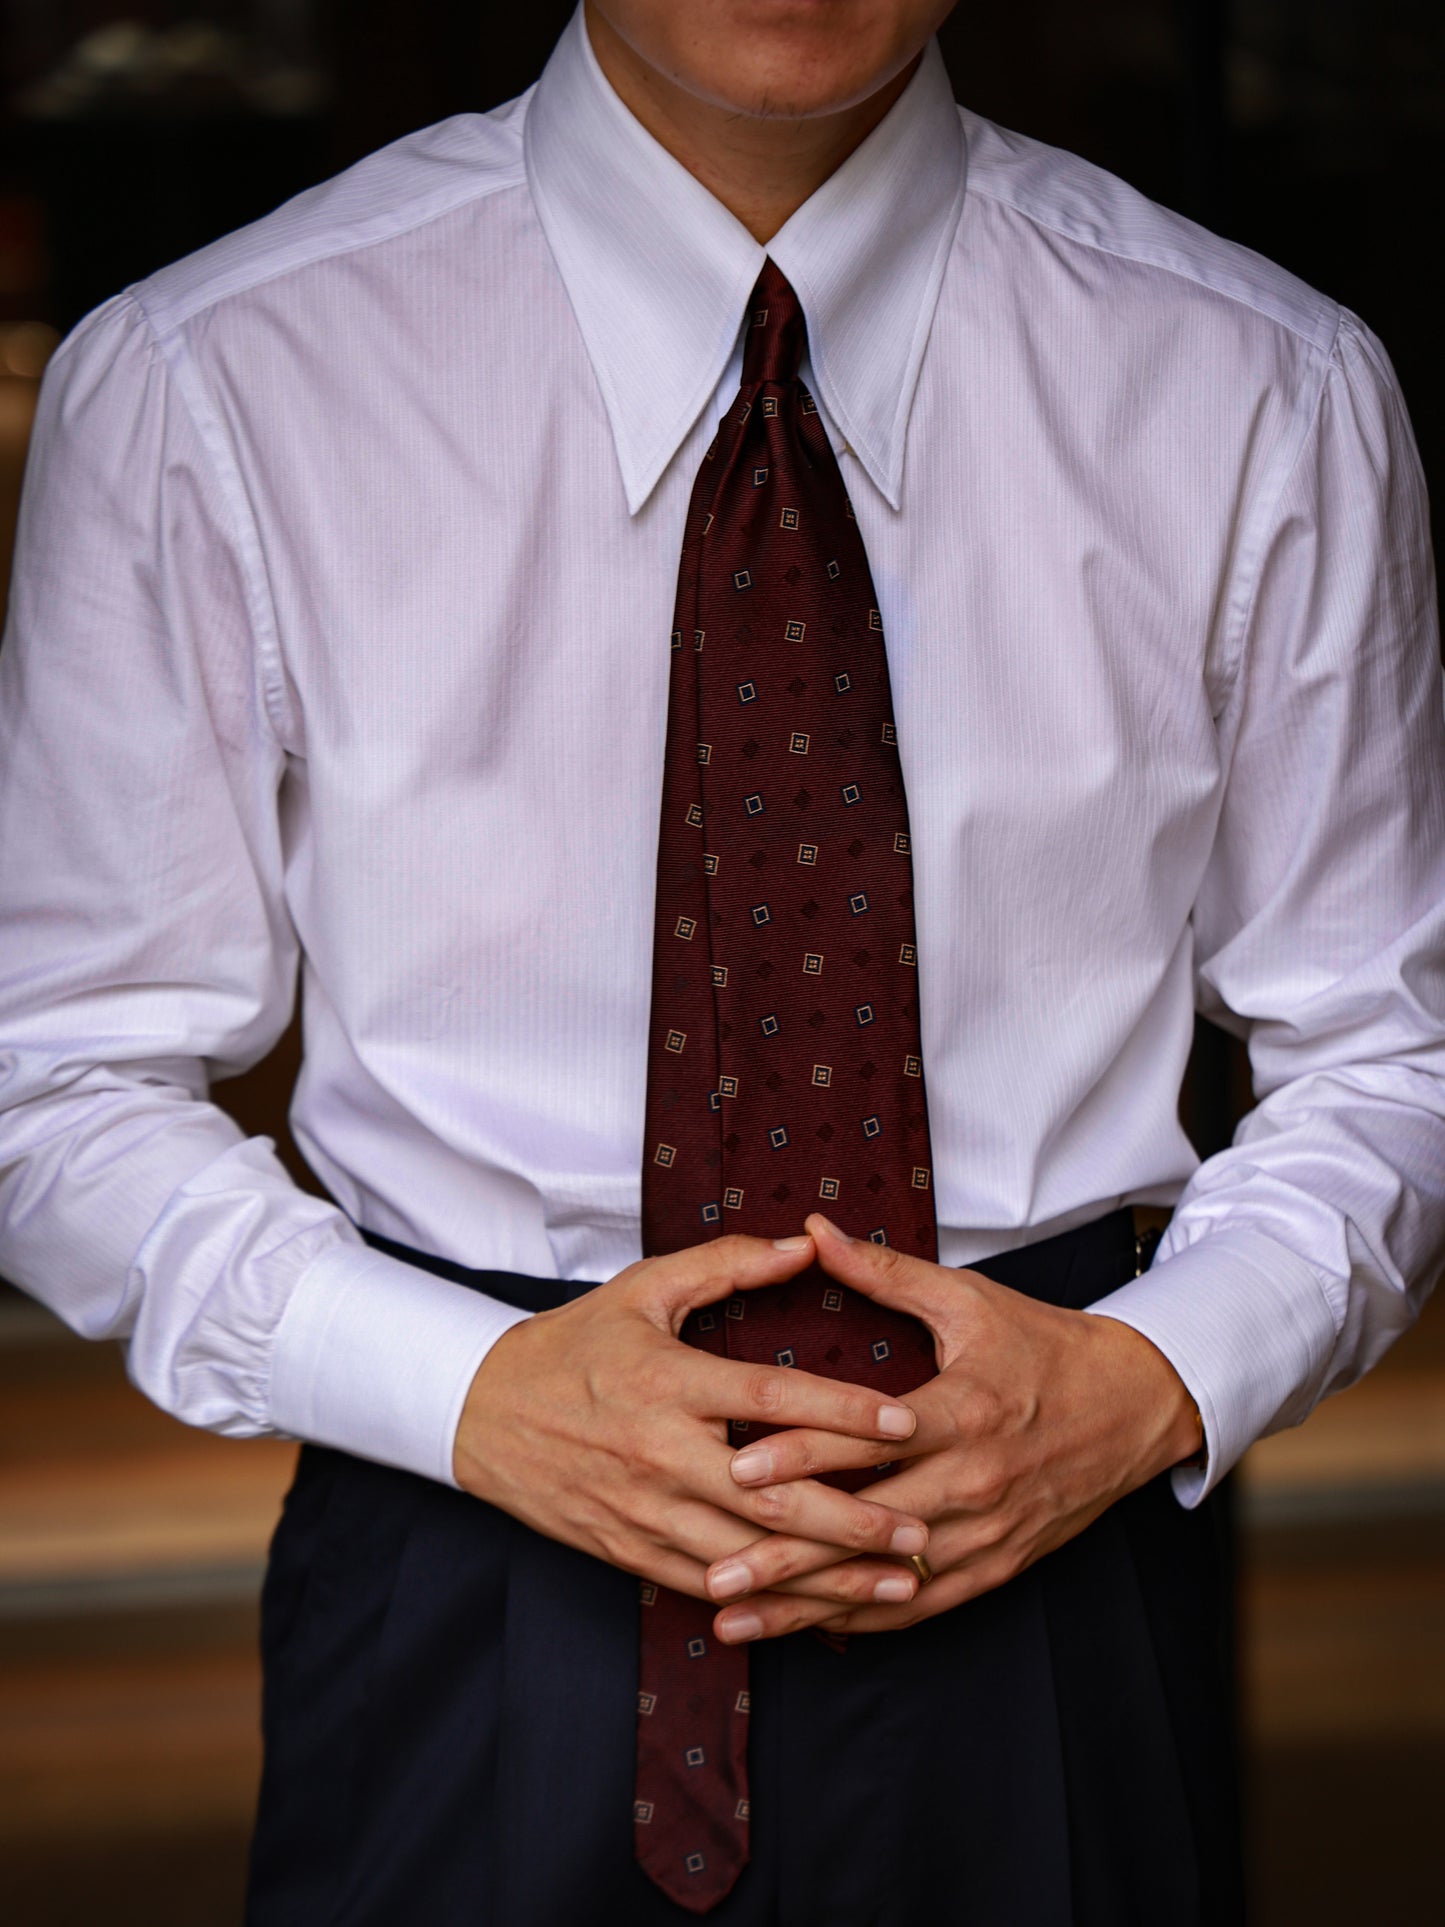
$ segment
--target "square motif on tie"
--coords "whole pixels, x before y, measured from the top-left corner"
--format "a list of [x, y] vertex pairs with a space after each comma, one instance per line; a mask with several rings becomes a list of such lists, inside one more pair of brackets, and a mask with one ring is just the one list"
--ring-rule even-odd
[[861, 1126], [863, 1134], [867, 1139], [875, 1139], [881, 1132], [881, 1123], [876, 1114], [861, 1119]]
[[842, 1292], [836, 1288], [830, 1288], [823, 1293], [822, 1300], [822, 1307], [825, 1311], [836, 1312], [840, 1310], [842, 1305]]
[[738, 1187], [730, 1187], [725, 1190], [723, 1200], [725, 1208], [735, 1210], [741, 1208], [744, 1194], [743, 1189]]
[[812, 1082], [814, 1086], [827, 1087], [831, 1083], [832, 1067], [828, 1065], [814, 1064], [812, 1072]]
[[929, 1188], [930, 1173], [927, 1167], [914, 1167], [912, 1174], [912, 1187], [921, 1190], [925, 1190]]
[[752, 578], [750, 573], [747, 569], [734, 572], [733, 579], [735, 590], [742, 591], [752, 587]]
[[708, 1107], [711, 1112], [718, 1112], [721, 1107], [720, 1094], [716, 1091], [710, 1091], [708, 1094]]
[[701, 827], [703, 823], [703, 812], [700, 804], [691, 804], [687, 810], [685, 820], [690, 827]]
[[697, 1326], [698, 1332], [709, 1333], [716, 1328], [716, 1317], [710, 1310], [698, 1313]]
[[764, 804], [760, 793], [752, 793], [744, 797], [744, 805], [746, 812], [749, 816], [755, 816], [763, 812]]
[[911, 842], [909, 833], [900, 832], [895, 835], [893, 848], [896, 853], [906, 855], [911, 853]]
[[783, 508], [780, 514], [779, 526], [786, 530], [796, 530], [799, 525], [799, 515], [797, 509]]
[[820, 975], [823, 966], [824, 958], [823, 953], [805, 953], [803, 960], [803, 974]]
[[805, 622], [796, 620], [786, 623], [784, 633], [784, 639], [789, 642], [800, 642], [805, 638], [806, 626]]
[[657, 1701], [657, 1696], [650, 1692], [640, 1691], [638, 1695], [637, 1708], [639, 1715], [646, 1717], [654, 1712]]
[[696, 927], [696, 920], [686, 916], [680, 916], [677, 921], [674, 934], [683, 941], [691, 941], [695, 933]]
[[866, 913], [870, 907], [866, 893], [858, 892], [850, 896], [848, 900], [850, 911], [855, 916]]
[[829, 580], [837, 580], [841, 572], [839, 563], [835, 560], [830, 560], [826, 566], [826, 574]]
[[770, 907], [766, 902], [752, 907], [750, 913], [752, 920], [756, 926], [763, 926], [771, 921]]
[[699, 1746], [687, 1748], [684, 1755], [686, 1766], [693, 1768], [702, 1766], [705, 1761], [704, 1749]]
[[868, 1234], [870, 1241], [883, 1246], [889, 1244], [885, 1227], [879, 1227]]
[[899, 963], [908, 967], [916, 967], [917, 958], [916, 947], [910, 943], [905, 943], [900, 948]]
[[840, 793], [845, 806], [853, 806], [861, 800], [861, 790], [856, 783], [842, 785]]
[[769, 1013], [759, 1019], [760, 1029], [763, 1035], [768, 1036], [775, 1035], [779, 1028], [779, 1020], [775, 1014]]
[[665, 1049], [675, 1054], [681, 1054], [684, 1049], [686, 1040], [686, 1033], [674, 1029], [668, 1031], [665, 1040]]
[[744, 1822], [748, 1821], [750, 1817], [750, 1802], [746, 1799], [740, 1799], [735, 1808], [735, 1818]]
[[877, 631], [882, 629], [881, 614], [877, 608], [871, 608], [869, 612], [869, 626], [871, 630]]
[[726, 986], [728, 979], [728, 966], [714, 965], [711, 968], [711, 981], [713, 986], [720, 987]]
[[752, 483], [755, 488], [764, 485], [768, 478], [769, 470], [765, 467], [754, 468], [752, 475]]
[[874, 1341], [871, 1347], [872, 1357], [875, 1363], [882, 1363], [890, 1357], [890, 1346], [887, 1340]]
[[686, 1646], [687, 1657], [694, 1659], [705, 1656], [707, 1649], [706, 1640], [700, 1636], [695, 1636], [688, 1639]]
[[707, 1224], [719, 1223], [721, 1214], [719, 1205], [715, 1200], [704, 1204], [699, 1208], [702, 1221]]
[[673, 1146], [663, 1143], [658, 1143], [655, 1154], [655, 1163], [664, 1168], [671, 1168], [675, 1160], [676, 1150]]
[[776, 1352], [775, 1357], [777, 1365], [787, 1368], [793, 1367], [795, 1363], [795, 1353], [791, 1347], [785, 1347]]
[[634, 1820], [636, 1824], [643, 1825], [650, 1824], [653, 1818], [654, 1806], [652, 1802], [639, 1800], [634, 1802]]
[[824, 1177], [820, 1182], [819, 1193], [820, 1198], [831, 1201], [838, 1198], [840, 1189], [840, 1181], [835, 1178]]
[[695, 1874], [704, 1870], [706, 1864], [703, 1854], [699, 1852], [692, 1852], [685, 1857], [684, 1864], [686, 1871], [691, 1874]]
[[671, 635], [671, 648], [675, 651], [680, 651], [683, 643], [683, 632], [679, 629], [675, 629]]
[[742, 1690], [737, 1694], [734, 1710], [742, 1715], [750, 1712], [750, 1691]]
[[858, 1025], [864, 1027], [873, 1023], [874, 1019], [874, 1011], [870, 1002], [855, 1007], [855, 1014]]
[[810, 737], [807, 733], [799, 732], [793, 732], [790, 738], [789, 748], [791, 753], [802, 755], [806, 755], [809, 749]]
[[738, 1079], [734, 1076], [724, 1076], [719, 1078], [719, 1090], [722, 1097], [731, 1099], [737, 1095], [738, 1087]]
[[770, 1146], [775, 1150], [785, 1148], [789, 1142], [788, 1132], [784, 1126], [777, 1126], [770, 1129], [768, 1134]]
[[882, 725], [881, 738], [882, 742], [887, 745], [895, 745], [897, 741], [896, 725], [890, 722]]
[[701, 629], [694, 630], [693, 641], [695, 651], [701, 652], [704, 646], [705, 640], [705, 630]]
[[797, 862], [802, 865], [811, 866], [816, 864], [818, 853], [818, 846], [808, 843], [799, 844]]
[[715, 516], [712, 512], [708, 512], [705, 516], [703, 520], [701, 531], [704, 536], [709, 532], [715, 520]]
[[755, 701], [757, 694], [755, 684], [751, 681], [746, 681], [737, 685], [737, 693], [740, 704], [746, 705]]
[[921, 1076], [922, 1067], [920, 1056], [910, 1054], [905, 1056], [903, 1069], [906, 1076], [917, 1078]]
[[800, 412], [806, 416], [816, 415], [816, 405], [810, 394], [804, 391], [800, 403]]
[[639, 1590], [640, 1603], [644, 1606], [651, 1606], [655, 1604], [658, 1592], [658, 1588], [654, 1582], [641, 1582]]
[[839, 693], [845, 693], [851, 689], [851, 679], [845, 671], [835, 675], [834, 682], [835, 690]]
[[769, 397], [762, 401], [762, 413], [765, 418], [772, 418], [777, 416], [778, 410], [777, 398]]
[[704, 854], [702, 861], [704, 873], [709, 876], [717, 874], [719, 859], [717, 854]]
[[730, 1319], [741, 1320], [745, 1315], [745, 1305], [742, 1299], [737, 1296], [729, 1299], [726, 1305], [726, 1314]]
[[697, 746], [697, 761], [700, 766], [705, 766], [710, 764], [712, 752], [712, 745], [700, 742]]

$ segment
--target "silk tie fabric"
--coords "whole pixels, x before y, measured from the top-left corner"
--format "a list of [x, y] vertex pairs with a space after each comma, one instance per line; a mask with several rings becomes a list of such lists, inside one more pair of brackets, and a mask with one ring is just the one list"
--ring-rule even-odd
[[[753, 295], [739, 395], [701, 465], [685, 526], [674, 623], [659, 853], [642, 1203], [643, 1253], [667, 1254], [733, 1231], [771, 1237], [795, 1234], [815, 1208], [858, 1235], [934, 1260], [937, 1248], [920, 1027], [909, 828], [882, 627], [867, 560], [838, 465], [799, 371], [806, 339], [803, 311], [787, 280], [768, 260]], [[712, 1633], [713, 1605], [643, 1583], [634, 1814], [637, 1860], [687, 1910], [705, 1913], [729, 1892], [747, 1860], [748, 1648], [724, 1646]], [[789, 1284], [732, 1298], [688, 1318], [682, 1337], [719, 1355], [804, 1369], [901, 1395], [934, 1373], [933, 1345], [921, 1323], [877, 1307], [813, 1267]], [[837, 1478], [854, 1487], [877, 1473]]]

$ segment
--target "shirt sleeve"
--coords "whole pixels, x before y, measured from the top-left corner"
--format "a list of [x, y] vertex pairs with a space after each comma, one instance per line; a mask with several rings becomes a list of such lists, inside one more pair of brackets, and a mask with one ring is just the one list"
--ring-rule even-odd
[[123, 295], [92, 315], [59, 350], [43, 382], [23, 495], [0, 690], [0, 1270], [87, 1337], [125, 1340], [131, 1377], [156, 1403], [185, 1421], [235, 1436], [282, 1431], [452, 1482], [452, 1440], [471, 1378], [493, 1341], [521, 1316], [508, 1306], [371, 1251], [341, 1211], [298, 1190], [265, 1138], [248, 1139], [208, 1098], [209, 1080], [258, 1062], [284, 1030], [293, 1004], [298, 948], [285, 903], [280, 796], [286, 761], [269, 722], [253, 629], [259, 584], [199, 426], [143, 313]]
[[1260, 545], [1244, 653], [1220, 737], [1228, 762], [1216, 838], [1193, 912], [1197, 1002], [1203, 1013], [1247, 1040], [1256, 1101], [1227, 1150], [1203, 1162], [1186, 1188], [1150, 1271], [1091, 1308], [1134, 1325], [1167, 1355], [1198, 1402], [1206, 1426], [1207, 1464], [1173, 1474], [1180, 1501], [1195, 1505], [1256, 1438], [1302, 1421], [1321, 1398], [1358, 1380], [1414, 1318], [1445, 1260], [1445, 720], [1426, 487], [1403, 399], [1384, 347], [1357, 316], [1345, 310], [1319, 392]]

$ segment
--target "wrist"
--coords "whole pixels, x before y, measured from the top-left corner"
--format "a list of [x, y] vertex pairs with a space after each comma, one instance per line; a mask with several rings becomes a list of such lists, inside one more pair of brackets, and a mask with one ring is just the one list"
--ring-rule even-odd
[[1171, 1361], [1150, 1339], [1130, 1325], [1101, 1313], [1095, 1321], [1128, 1338], [1120, 1343], [1129, 1343], [1139, 1387], [1144, 1437], [1150, 1444], [1148, 1477], [1181, 1465], [1202, 1463], [1207, 1445], [1201, 1409]]

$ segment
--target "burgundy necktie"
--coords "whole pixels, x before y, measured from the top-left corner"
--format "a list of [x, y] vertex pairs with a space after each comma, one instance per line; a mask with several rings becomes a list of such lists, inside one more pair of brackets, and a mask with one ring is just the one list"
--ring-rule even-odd
[[[659, 855], [642, 1205], [644, 1254], [666, 1254], [732, 1231], [772, 1237], [797, 1234], [807, 1212], [818, 1208], [852, 1232], [933, 1260], [937, 1252], [922, 1064], [909, 830], [882, 629], [867, 559], [834, 455], [799, 373], [806, 322], [791, 286], [769, 260], [754, 291], [740, 393], [699, 470], [685, 527], [675, 611]], [[713, 1605], [643, 1584], [634, 1816], [637, 1859], [684, 1908], [705, 1913], [729, 1892], [748, 1857], [747, 1647], [726, 1647], [711, 1634]], [[900, 1395], [934, 1373], [933, 1343], [918, 1321], [885, 1311], [813, 1268], [789, 1283], [690, 1316], [682, 1337], [719, 1355], [796, 1367]], [[853, 1487], [875, 1474], [838, 1477]]]

